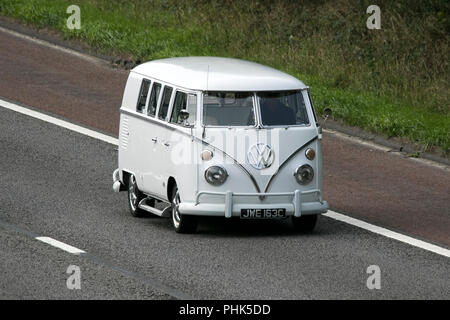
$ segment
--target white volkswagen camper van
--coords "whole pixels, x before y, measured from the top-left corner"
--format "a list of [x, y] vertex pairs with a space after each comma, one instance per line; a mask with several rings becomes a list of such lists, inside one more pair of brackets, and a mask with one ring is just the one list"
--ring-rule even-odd
[[161, 216], [170, 217], [176, 231], [182, 233], [195, 232], [198, 216], [209, 216], [238, 217], [242, 219], [291, 219], [295, 228], [302, 231], [309, 231], [314, 228], [318, 214], [326, 212], [329, 205], [322, 198], [322, 183], [321, 130], [316, 119], [307, 86], [296, 78], [266, 66], [242, 60], [212, 57], [186, 57], [157, 60], [144, 63], [131, 70], [125, 88], [120, 114], [118, 168], [113, 174], [113, 191], [127, 191], [129, 208], [133, 216], [139, 216], [147, 212]]

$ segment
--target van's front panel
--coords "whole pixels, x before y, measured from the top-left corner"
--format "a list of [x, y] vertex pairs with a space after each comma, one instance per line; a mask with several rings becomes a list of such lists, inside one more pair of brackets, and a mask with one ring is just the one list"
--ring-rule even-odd
[[[199, 180], [196, 201], [181, 203], [180, 212], [187, 214], [238, 216], [244, 217], [248, 209], [257, 209], [257, 214], [261, 210], [270, 216], [276, 212], [284, 212], [289, 215], [315, 214], [325, 212], [328, 204], [322, 200], [321, 192], [322, 180], [320, 137], [314, 121], [312, 111], [302, 99], [307, 99], [306, 91], [295, 94], [290, 92], [286, 94], [263, 93], [260, 101], [258, 96], [245, 93], [233, 94], [208, 93], [207, 101], [212, 110], [203, 111], [205, 129], [202, 136], [203, 143], [202, 150], [211, 152], [213, 158], [199, 162]], [[259, 102], [281, 99], [288, 103], [290, 98], [294, 104], [302, 107], [304, 111], [297, 110], [297, 118], [284, 125], [282, 121], [289, 121], [290, 111], [286, 110], [278, 117], [269, 117], [259, 107]], [[224, 170], [226, 177], [222, 183], [214, 183], [214, 173], [220, 178]], [[237, 101], [243, 106], [243, 111], [234, 105]], [[210, 170], [213, 183], [206, 180]], [[222, 114], [221, 107], [226, 108], [228, 114]], [[237, 110], [239, 114], [235, 118], [232, 113]], [[274, 106], [266, 105], [267, 111]], [[226, 126], [231, 121], [232, 125]]]

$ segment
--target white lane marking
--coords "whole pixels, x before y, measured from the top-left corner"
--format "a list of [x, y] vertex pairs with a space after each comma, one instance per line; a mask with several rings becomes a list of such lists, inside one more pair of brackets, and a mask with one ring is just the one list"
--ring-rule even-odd
[[78, 255], [86, 252], [82, 250], [64, 243], [49, 237], [36, 237], [35, 239], [48, 244], [55, 247], [63, 250], [72, 254]]
[[446, 257], [450, 257], [450, 250], [422, 241], [387, 229], [362, 221], [330, 210], [326, 213], [322, 215], [348, 224], [349, 224], [392, 239], [432, 252]]
[[[446, 257], [450, 257], [450, 250], [407, 236], [391, 231], [387, 229], [370, 224], [363, 221], [346, 216], [332, 211], [329, 211], [323, 215], [336, 220], [373, 232], [383, 236], [403, 242], [419, 248], [433, 252]], [[26, 108], [10, 103], [0, 99], [0, 106], [4, 107], [11, 110], [16, 111], [53, 124], [93, 137], [114, 145], [118, 145], [118, 140], [109, 136], [73, 124]]]
[[[389, 152], [393, 150], [393, 149], [362, 138], [357, 137], [345, 134], [334, 130], [328, 129], [322, 129], [326, 133], [331, 134], [337, 137], [350, 142], [355, 143], [380, 151], [385, 152]], [[450, 170], [449, 166], [445, 164], [436, 162], [428, 159], [422, 158], [406, 157], [404, 153], [400, 152], [391, 152], [392, 155], [402, 156], [405, 160], [406, 159], [417, 162], [430, 166], [448, 171]]]
[[346, 140], [363, 145], [369, 147], [373, 148], [373, 149], [382, 151], [386, 152], [392, 150], [392, 148], [388, 148], [388, 147], [377, 144], [373, 142], [368, 141], [361, 138], [348, 135], [334, 130], [328, 129], [323, 129], [323, 132], [334, 135], [342, 139]]
[[0, 99], [0, 106], [5, 108], [11, 110], [39, 119], [46, 122], [51, 123], [56, 125], [81, 134], [115, 145], [118, 145], [118, 139], [78, 125], [44, 114], [21, 106]]
[[74, 50], [63, 47], [35, 37], [29, 36], [0, 26], [0, 31], [14, 36], [23, 39], [27, 40], [40, 45], [58, 50], [65, 53], [70, 54], [93, 63], [104, 63], [102, 64], [109, 63], [105, 60], [88, 55], [82, 53]]

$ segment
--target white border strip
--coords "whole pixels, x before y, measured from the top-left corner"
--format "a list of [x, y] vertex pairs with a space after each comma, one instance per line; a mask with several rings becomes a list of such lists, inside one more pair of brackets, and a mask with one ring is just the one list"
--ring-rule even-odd
[[90, 62], [97, 63], [101, 62], [105, 63], [108, 61], [104, 61], [99, 58], [94, 57], [71, 49], [60, 46], [44, 40], [39, 39], [35, 37], [26, 35], [0, 26], [0, 31], [14, 36], [23, 39], [30, 41], [43, 46], [58, 50], [65, 53], [70, 54], [82, 59], [86, 60]]
[[[367, 230], [374, 233], [423, 249], [446, 257], [450, 257], [450, 250], [407, 236], [403, 235], [399, 233], [358, 220], [329, 210], [324, 216]], [[118, 139], [102, 134], [93, 130], [88, 129], [57, 118], [46, 115], [5, 101], [0, 99], [0, 106], [56, 125], [106, 142], [114, 145], [118, 145]], [[54, 243], [58, 243], [76, 250], [79, 252], [85, 252], [76, 248], [72, 247], [53, 239], [44, 237], [36, 238], [36, 239], [47, 242], [41, 239], [49, 239]], [[62, 249], [60, 246], [54, 245], [56, 246]]]
[[333, 135], [341, 139], [346, 140], [352, 143], [356, 143], [364, 146], [370, 148], [380, 151], [384, 152], [388, 152], [392, 155], [400, 156], [406, 159], [430, 166], [448, 171], [450, 170], [450, 168], [448, 165], [423, 158], [406, 157], [408, 156], [405, 153], [401, 152], [391, 152], [393, 149], [358, 137], [348, 135], [334, 130], [328, 129], [323, 129], [323, 132], [329, 134]]
[[0, 99], [0, 106], [5, 108], [11, 110], [39, 119], [46, 122], [51, 123], [56, 125], [81, 134], [115, 145], [118, 145], [118, 139], [112, 137], [86, 128], [45, 114], [23, 107], [17, 105]]
[[86, 252], [82, 250], [64, 243], [49, 237], [36, 237], [35, 239], [48, 244], [55, 247], [63, 250], [72, 254], [78, 255], [81, 254], [86, 253]]
[[326, 213], [322, 215], [351, 225], [352, 225], [389, 238], [429, 251], [446, 257], [450, 257], [450, 250], [407, 236], [375, 225], [353, 218], [344, 215], [330, 210]]

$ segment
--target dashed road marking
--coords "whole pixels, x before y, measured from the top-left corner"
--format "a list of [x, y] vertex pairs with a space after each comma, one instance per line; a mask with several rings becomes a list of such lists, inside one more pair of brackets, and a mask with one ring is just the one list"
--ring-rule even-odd
[[72, 254], [78, 255], [81, 254], [86, 253], [86, 252], [82, 250], [72, 246], [59, 241], [49, 237], [36, 237], [35, 239], [48, 244], [52, 246], [63, 250]]

